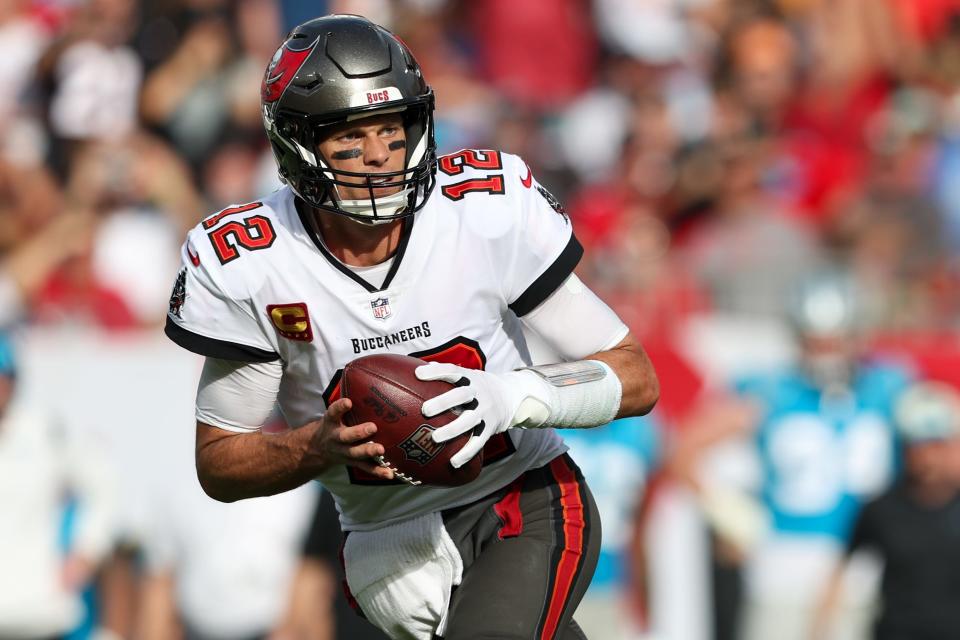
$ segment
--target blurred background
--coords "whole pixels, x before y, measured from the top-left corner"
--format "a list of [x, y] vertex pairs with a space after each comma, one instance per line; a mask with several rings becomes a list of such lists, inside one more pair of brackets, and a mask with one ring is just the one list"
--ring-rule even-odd
[[587, 252], [578, 274], [616, 309], [646, 345], [661, 378], [662, 398], [652, 415], [566, 436], [602, 507], [605, 544], [600, 569], [577, 617], [592, 639], [960, 638], [960, 502], [960, 401], [960, 0], [4, 0], [0, 0], [0, 485], [0, 638], [292, 639], [380, 637], [347, 609], [339, 590], [338, 531], [328, 498], [311, 486], [276, 498], [224, 505], [206, 499], [196, 483], [192, 461], [193, 403], [201, 362], [165, 340], [161, 330], [185, 232], [208, 213], [253, 199], [280, 186], [258, 112], [262, 73], [288, 28], [327, 12], [360, 13], [397, 32], [413, 50], [437, 96], [437, 139], [440, 153], [478, 146], [519, 154], [565, 207]]

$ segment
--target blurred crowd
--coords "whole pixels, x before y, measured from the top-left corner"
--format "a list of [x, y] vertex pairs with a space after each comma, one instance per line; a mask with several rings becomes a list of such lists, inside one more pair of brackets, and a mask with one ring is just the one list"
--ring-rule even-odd
[[[605, 484], [599, 476], [617, 466], [596, 465], [598, 501], [621, 526], [610, 528], [614, 600], [627, 601], [623, 636], [698, 640], [742, 632], [749, 601], [729, 567], [746, 567], [750, 546], [758, 543], [763, 500], [743, 501], [751, 483], [734, 481], [739, 499], [704, 499], [703, 479], [690, 468], [707, 460], [706, 448], [731, 439], [753, 444], [761, 417], [716, 397], [752, 393], [736, 383], [741, 375], [784, 365], [803, 350], [787, 321], [798, 284], [826, 270], [840, 275], [856, 295], [858, 353], [898, 360], [905, 389], [915, 379], [960, 384], [960, 0], [27, 0], [0, 0], [0, 327], [18, 331], [68, 327], [89, 336], [160, 332], [184, 234], [205, 215], [280, 187], [260, 118], [259, 88], [264, 69], [288, 28], [312, 16], [335, 12], [360, 13], [400, 34], [415, 54], [437, 96], [436, 135], [440, 154], [463, 148], [496, 148], [522, 156], [568, 212], [587, 254], [577, 273], [616, 309], [646, 345], [661, 377], [662, 399], [654, 416], [635, 428], [643, 442], [615, 431], [608, 448], [636, 472]], [[238, 619], [208, 620], [183, 605], [202, 601], [200, 591], [248, 584], [248, 603], [257, 601], [256, 585], [274, 591], [281, 580], [303, 584], [256, 617], [257, 623], [303, 607], [329, 617], [335, 592], [335, 552], [308, 534], [314, 494], [268, 507], [301, 514], [300, 518], [225, 511], [186, 499], [146, 507], [163, 518], [155, 539], [110, 552], [97, 532], [95, 553], [70, 570], [69, 583], [79, 590], [100, 570], [103, 584], [90, 607], [118, 637], [242, 638], [271, 630], [237, 630]], [[657, 535], [657, 493], [670, 497], [689, 492], [709, 539], [702, 550], [711, 588], [700, 607], [709, 628], [667, 625], [672, 605], [653, 604], [656, 564], [671, 556], [643, 557], [644, 535]], [[276, 548], [273, 574], [239, 573], [226, 556], [242, 547], [180, 549], [235, 522], [287, 522], [282, 532], [248, 527], [255, 547]], [[826, 536], [835, 542], [833, 560], [848, 541], [861, 503], [885, 490], [903, 468], [893, 387], [886, 387], [889, 403], [879, 410], [891, 433], [890, 473], [863, 491]], [[335, 631], [303, 620], [269, 638], [327, 638]], [[702, 426], [718, 415], [742, 426], [717, 435]], [[818, 394], [814, 406], [838, 426], [846, 419]], [[311, 565], [311, 538], [331, 565]], [[210, 575], [190, 573], [199, 556]], [[817, 628], [812, 600], [801, 607]], [[817, 580], [829, 591], [827, 569]], [[960, 471], [943, 472], [958, 483]]]
[[956, 51], [960, 50], [960, 10], [951, 0], [554, 0], [538, 2], [410, 0], [296, 3], [282, 0], [5, 0], [0, 7], [3, 90], [0, 100], [0, 187], [4, 192], [0, 247], [9, 269], [3, 288], [5, 315], [19, 307], [31, 323], [79, 323], [112, 330], [150, 327], [161, 320], [175, 245], [202, 214], [248, 200], [279, 185], [260, 122], [258, 92], [262, 71], [286, 28], [311, 14], [340, 10], [366, 13], [400, 33], [415, 52], [437, 94], [437, 137], [441, 153], [467, 147], [497, 147], [523, 156], [569, 211], [591, 258], [582, 271], [594, 286], [623, 303], [623, 312], [641, 334], [662, 331], [691, 313], [705, 311], [776, 315], [796, 275], [828, 261], [850, 270], [866, 293], [871, 323], [883, 331], [948, 331], [958, 322], [956, 253], [960, 250], [960, 198], [950, 177], [960, 162]]

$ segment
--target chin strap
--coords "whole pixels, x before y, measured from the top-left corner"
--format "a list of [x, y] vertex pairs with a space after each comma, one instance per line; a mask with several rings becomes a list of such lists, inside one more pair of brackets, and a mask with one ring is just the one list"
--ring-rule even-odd
[[[368, 199], [358, 199], [354, 200], [338, 199], [337, 204], [343, 211], [356, 216], [363, 216], [358, 221], [364, 224], [375, 225], [393, 221], [391, 217], [400, 212], [408, 205], [408, 198], [411, 188], [408, 187], [395, 194], [378, 198], [372, 201]], [[374, 204], [377, 212], [377, 218], [373, 216]], [[386, 215], [387, 219], [379, 218]]]

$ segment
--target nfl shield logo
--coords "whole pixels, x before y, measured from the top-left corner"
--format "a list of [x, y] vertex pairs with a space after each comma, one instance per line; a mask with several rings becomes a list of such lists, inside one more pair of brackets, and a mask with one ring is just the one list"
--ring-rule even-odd
[[390, 317], [392, 313], [388, 298], [382, 297], [375, 300], [371, 301], [371, 306], [374, 317], [380, 320], [384, 320]]

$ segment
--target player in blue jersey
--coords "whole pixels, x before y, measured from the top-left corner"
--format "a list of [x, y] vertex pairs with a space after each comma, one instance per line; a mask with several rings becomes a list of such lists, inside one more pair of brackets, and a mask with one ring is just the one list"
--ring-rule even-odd
[[699, 483], [694, 473], [689, 478], [703, 498], [706, 513], [721, 547], [736, 549], [743, 563], [745, 600], [739, 623], [742, 638], [804, 638], [816, 598], [862, 504], [887, 487], [892, 478], [896, 460], [892, 419], [893, 405], [910, 380], [910, 373], [901, 367], [864, 358], [862, 308], [849, 280], [833, 273], [809, 279], [800, 289], [789, 315], [799, 348], [798, 361], [786, 369], [744, 378], [733, 384], [733, 394], [699, 409], [687, 438], [699, 447], [737, 434], [749, 443], [758, 465], [758, 486], [740, 494]]

